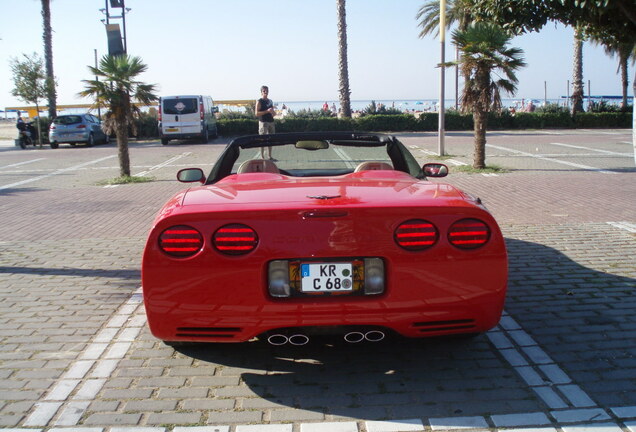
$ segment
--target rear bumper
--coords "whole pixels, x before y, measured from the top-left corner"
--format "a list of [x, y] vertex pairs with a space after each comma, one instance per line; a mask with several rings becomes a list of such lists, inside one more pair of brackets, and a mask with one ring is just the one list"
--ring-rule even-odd
[[199, 138], [203, 137], [203, 132], [195, 133], [163, 133], [162, 131], [160, 138], [163, 139], [177, 140], [178, 139], [188, 139]]
[[88, 141], [89, 135], [91, 133], [86, 133], [82, 133], [66, 134], [57, 135], [59, 134], [49, 134], [49, 142], [67, 143], [71, 143], [84, 142]]
[[378, 297], [362, 297], [345, 301], [326, 297], [324, 302], [303, 299], [295, 300], [266, 300], [258, 304], [248, 300], [243, 304], [227, 303], [224, 295], [208, 297], [208, 302], [202, 303], [199, 295], [194, 294], [192, 301], [183, 300], [179, 303], [155, 296], [144, 285], [144, 300], [149, 326], [153, 335], [162, 340], [173, 341], [224, 342], [242, 342], [271, 333], [340, 333], [335, 328], [342, 328], [342, 335], [347, 328], [366, 329], [382, 329], [409, 338], [420, 338], [446, 335], [484, 332], [492, 328], [499, 322], [504, 304], [507, 281], [501, 280], [499, 285], [486, 292], [469, 294], [466, 290], [458, 295], [444, 298], [406, 297], [389, 293]]

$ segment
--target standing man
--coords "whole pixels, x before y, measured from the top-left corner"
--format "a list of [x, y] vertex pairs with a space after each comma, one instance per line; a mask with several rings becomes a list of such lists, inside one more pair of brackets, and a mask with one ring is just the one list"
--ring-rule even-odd
[[[267, 86], [261, 86], [261, 98], [256, 103], [255, 110], [255, 114], [259, 120], [259, 134], [263, 135], [266, 134], [275, 134], [275, 127], [274, 120], [275, 112], [273, 106], [273, 102], [268, 97], [269, 90]], [[272, 147], [268, 146], [269, 154], [269, 159], [272, 159]], [[261, 146], [261, 157], [264, 158], [265, 148]]]

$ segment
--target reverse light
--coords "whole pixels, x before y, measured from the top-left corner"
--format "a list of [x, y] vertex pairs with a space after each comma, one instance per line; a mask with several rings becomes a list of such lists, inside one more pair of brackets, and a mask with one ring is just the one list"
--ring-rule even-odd
[[410, 251], [422, 251], [432, 246], [437, 242], [439, 235], [436, 227], [428, 221], [416, 219], [412, 219], [404, 222], [398, 226], [394, 233], [394, 239], [397, 244], [404, 249]]
[[270, 262], [268, 268], [268, 282], [269, 280], [268, 289], [270, 294], [274, 297], [290, 297], [290, 291], [289, 264], [288, 260], [276, 260]]
[[258, 244], [258, 237], [255, 231], [247, 225], [239, 224], [229, 224], [218, 229], [214, 234], [212, 238], [212, 242], [214, 246], [219, 252], [230, 255], [242, 255], [252, 252]]
[[449, 228], [448, 239], [451, 244], [461, 249], [476, 249], [486, 244], [490, 237], [490, 230], [486, 223], [477, 219], [468, 218], [457, 221]]
[[385, 286], [385, 274], [383, 261], [379, 258], [364, 258], [364, 291], [366, 295], [374, 295], [383, 293]]
[[163, 231], [159, 238], [159, 248], [165, 253], [173, 257], [184, 258], [192, 256], [198, 252], [203, 247], [203, 238], [200, 232], [194, 228], [184, 225], [177, 225], [169, 228]]

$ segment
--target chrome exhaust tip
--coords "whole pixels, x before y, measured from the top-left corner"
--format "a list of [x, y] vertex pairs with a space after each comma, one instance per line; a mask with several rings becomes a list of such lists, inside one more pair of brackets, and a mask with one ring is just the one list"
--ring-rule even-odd
[[270, 345], [279, 346], [283, 345], [289, 342], [291, 340], [286, 335], [282, 334], [273, 334], [267, 338], [267, 340]]
[[357, 332], [353, 331], [355, 332], [350, 332], [345, 334], [344, 336], [344, 340], [349, 343], [358, 343], [364, 340], [365, 339], [365, 335], [361, 332]]
[[298, 346], [306, 345], [309, 341], [309, 337], [303, 334], [293, 334], [295, 335], [291, 335], [288, 339], [289, 343], [293, 345]]
[[364, 339], [365, 339], [370, 342], [377, 342], [383, 340], [385, 337], [385, 333], [381, 331], [376, 330], [372, 330], [364, 334]]

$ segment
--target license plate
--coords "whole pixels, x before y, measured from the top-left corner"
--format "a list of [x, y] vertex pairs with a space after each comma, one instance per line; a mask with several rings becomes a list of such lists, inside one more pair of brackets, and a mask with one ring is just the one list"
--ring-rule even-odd
[[177, 128], [166, 128], [165, 131], [168, 132], [177, 132], [180, 130]]
[[349, 292], [353, 290], [353, 275], [351, 263], [305, 263], [301, 265], [301, 289], [303, 293], [320, 292]]

